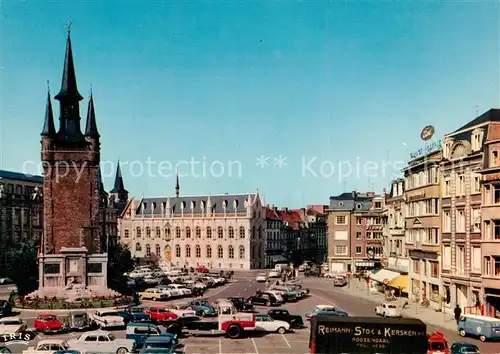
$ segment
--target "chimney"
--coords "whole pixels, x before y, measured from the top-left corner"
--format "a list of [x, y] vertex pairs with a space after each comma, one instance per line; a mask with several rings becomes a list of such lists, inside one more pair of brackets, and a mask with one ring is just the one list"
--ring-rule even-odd
[[268, 208], [269, 210], [270, 206], [269, 204], [268, 204], [266, 204], [266, 208]]
[[357, 194], [356, 191], [352, 191], [352, 198], [355, 199], [356, 199]]

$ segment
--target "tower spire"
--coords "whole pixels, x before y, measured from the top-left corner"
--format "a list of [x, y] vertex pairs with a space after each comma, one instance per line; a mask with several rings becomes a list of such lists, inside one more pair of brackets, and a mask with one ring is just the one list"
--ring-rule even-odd
[[54, 98], [60, 101], [65, 100], [80, 102], [83, 98], [78, 91], [72, 51], [71, 40], [70, 36], [71, 30], [71, 22], [69, 22], [68, 29], [66, 45], [66, 49], [64, 65], [61, 87], [60, 92]]
[[177, 199], [179, 197], [180, 189], [179, 179], [179, 175], [177, 172], [176, 179], [176, 184], [175, 189]]
[[98, 132], [97, 125], [96, 126], [95, 111], [94, 107], [93, 96], [91, 92], [88, 107], [87, 115], [86, 128], [85, 135], [89, 137], [99, 138], [100, 136]]
[[47, 96], [46, 110], [45, 115], [45, 119], [43, 129], [41, 135], [41, 136], [54, 137], [56, 133], [54, 123], [53, 113], [50, 94], [50, 89], [48, 89]]
[[124, 191], [126, 192], [124, 185], [123, 179], [122, 175], [119, 161], [118, 160], [114, 184], [113, 189], [109, 192], [112, 193], [119, 193]]

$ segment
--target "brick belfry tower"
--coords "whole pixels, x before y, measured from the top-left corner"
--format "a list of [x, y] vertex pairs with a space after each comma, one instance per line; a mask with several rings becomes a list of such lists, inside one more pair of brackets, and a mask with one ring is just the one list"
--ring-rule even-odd
[[89, 100], [85, 133], [82, 133], [80, 125], [81, 120], [79, 106], [83, 98], [78, 92], [70, 36], [70, 28], [68, 32], [61, 88], [55, 99], [59, 101], [60, 110], [59, 127], [57, 132], [54, 123], [50, 93], [48, 94], [44, 126], [41, 135], [41, 155], [44, 171], [44, 231], [39, 254], [39, 286], [38, 295], [70, 297], [66, 295], [85, 296], [112, 294], [107, 288], [107, 243], [105, 229], [102, 225], [106, 203], [103, 196], [99, 165], [100, 161], [100, 136], [97, 129], [92, 93]]

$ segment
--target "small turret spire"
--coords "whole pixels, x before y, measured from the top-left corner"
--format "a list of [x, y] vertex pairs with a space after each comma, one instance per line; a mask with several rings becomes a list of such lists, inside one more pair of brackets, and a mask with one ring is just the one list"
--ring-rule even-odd
[[54, 137], [56, 133], [55, 129], [51, 99], [50, 94], [50, 90], [48, 87], [47, 100], [46, 106], [45, 119], [43, 129], [41, 135], [41, 136]]
[[126, 193], [126, 189], [125, 189], [122, 175], [119, 161], [118, 160], [117, 166], [114, 184], [113, 189], [109, 192], [112, 193], [117, 193], [125, 191]]
[[177, 172], [176, 179], [176, 185], [175, 187], [176, 197], [179, 198], [180, 190], [179, 178], [179, 174]]
[[90, 137], [99, 138], [100, 136], [98, 132], [97, 125], [96, 126], [95, 111], [94, 107], [93, 96], [91, 92], [88, 107], [85, 136]]

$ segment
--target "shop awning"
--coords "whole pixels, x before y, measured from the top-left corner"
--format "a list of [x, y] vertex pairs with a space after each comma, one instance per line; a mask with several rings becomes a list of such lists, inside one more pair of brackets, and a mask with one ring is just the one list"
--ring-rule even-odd
[[409, 284], [409, 279], [408, 275], [399, 275], [396, 277], [387, 284], [388, 286], [396, 289], [400, 289], [401, 292], [404, 293], [408, 294]]
[[274, 255], [270, 256], [271, 261], [276, 263], [277, 262], [288, 262], [288, 259], [281, 255]]
[[390, 282], [395, 278], [401, 274], [396, 272], [395, 272], [385, 269], [381, 269], [381, 270], [373, 274], [369, 277], [373, 280], [377, 282], [384, 283], [388, 284]]

